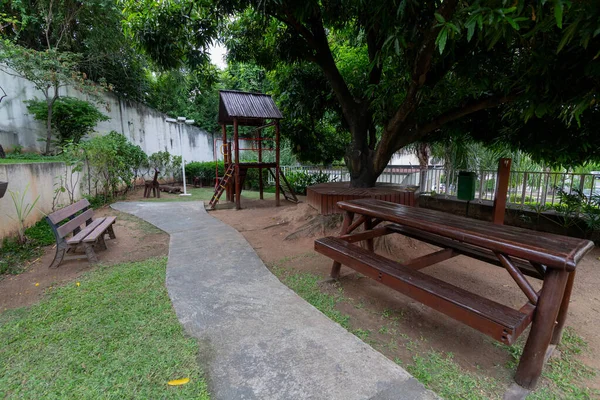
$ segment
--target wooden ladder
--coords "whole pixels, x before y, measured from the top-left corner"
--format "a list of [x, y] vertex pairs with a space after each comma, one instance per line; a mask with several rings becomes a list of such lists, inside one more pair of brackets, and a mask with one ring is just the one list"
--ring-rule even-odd
[[[299, 201], [293, 189], [287, 180], [282, 170], [280, 168], [279, 172], [280, 178], [280, 183], [279, 187], [285, 198], [287, 200], [291, 202], [298, 203]], [[275, 173], [272, 168], [267, 168], [274, 180], [277, 181]]]
[[232, 177], [235, 169], [235, 164], [231, 163], [223, 176], [220, 180], [215, 188], [215, 191], [211, 199], [207, 208], [210, 210], [213, 210], [218, 202], [221, 196], [225, 190], [227, 185], [229, 181]]

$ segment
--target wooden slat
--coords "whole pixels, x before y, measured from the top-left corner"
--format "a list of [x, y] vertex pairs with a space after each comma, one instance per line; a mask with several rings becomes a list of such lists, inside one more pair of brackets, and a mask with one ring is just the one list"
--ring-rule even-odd
[[90, 207], [90, 203], [86, 198], [75, 203], [65, 207], [55, 212], [48, 215], [48, 217], [53, 224], [57, 224], [65, 219], [70, 217], [80, 211]]
[[116, 218], [117, 217], [106, 217], [104, 220], [97, 228], [87, 235], [83, 241], [85, 243], [93, 242], [97, 240], [99, 236], [105, 232], [108, 228], [111, 225], [115, 222]]
[[[499, 260], [492, 251], [475, 246], [470, 245], [436, 235], [423, 232], [413, 228], [405, 227], [395, 224], [389, 224], [384, 227], [391, 231], [440, 247], [447, 248], [451, 248], [461, 254], [501, 267], [503, 267]], [[543, 279], [543, 274], [541, 274], [526, 261], [513, 258], [513, 263], [526, 275], [539, 279]]]
[[361, 199], [352, 201], [338, 203], [338, 207], [360, 214], [383, 219], [420, 230], [519, 258], [545, 265], [552, 268], [564, 269], [574, 271], [578, 261], [594, 246], [592, 242], [587, 240], [528, 230], [511, 226], [496, 225], [486, 221], [471, 219], [433, 210], [406, 206], [374, 199]]
[[100, 218], [96, 219], [89, 225], [84, 228], [78, 233], [71, 238], [67, 240], [67, 244], [71, 245], [76, 244], [78, 244], [90, 233], [104, 221], [104, 218]]
[[60, 238], [62, 238], [71, 233], [77, 228], [93, 217], [93, 210], [89, 209], [61, 226], [57, 229], [57, 233]]
[[530, 321], [530, 316], [508, 307], [407, 267], [361, 248], [338, 238], [326, 237], [315, 241], [315, 250], [333, 259], [422, 303], [472, 327], [506, 344], [513, 344], [517, 337], [515, 333], [523, 331], [523, 325]]
[[438, 263], [450, 259], [460, 254], [451, 249], [444, 249], [437, 252], [425, 255], [421, 257], [416, 258], [406, 262], [401, 264], [416, 270], [419, 270]]

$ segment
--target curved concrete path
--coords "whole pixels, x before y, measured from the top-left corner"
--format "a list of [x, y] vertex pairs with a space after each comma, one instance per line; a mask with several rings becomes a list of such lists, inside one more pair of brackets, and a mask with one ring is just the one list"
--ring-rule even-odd
[[200, 341], [200, 362], [205, 365], [212, 399], [326, 399], [330, 400], [399, 399], [431, 399], [438, 398], [397, 365], [328, 318], [289, 289], [271, 274], [246, 240], [236, 230], [207, 214], [202, 202], [122, 202], [111, 205], [114, 209], [135, 215], [166, 231], [170, 237], [166, 284], [176, 312], [187, 333]]

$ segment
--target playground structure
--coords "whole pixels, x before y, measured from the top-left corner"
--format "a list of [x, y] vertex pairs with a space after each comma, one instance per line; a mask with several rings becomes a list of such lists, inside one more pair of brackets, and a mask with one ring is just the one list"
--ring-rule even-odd
[[[222, 144], [217, 146], [219, 140], [215, 140], [215, 161], [218, 161], [219, 150], [223, 157], [225, 172], [223, 176], [219, 177], [217, 163], [215, 191], [207, 208], [213, 210], [224, 192], [227, 200], [236, 204], [236, 210], [241, 208], [241, 193], [248, 169], [253, 168], [259, 169], [259, 187], [260, 197], [262, 201], [264, 192], [263, 170], [266, 169], [273, 177], [275, 181], [275, 190], [276, 206], [280, 206], [280, 196], [282, 192], [286, 200], [295, 202], [299, 201], [280, 168], [280, 127], [279, 122], [283, 117], [270, 96], [264, 94], [243, 92], [227, 90], [220, 90], [219, 95], [219, 123], [222, 128]], [[257, 153], [257, 162], [240, 162], [240, 151]], [[239, 126], [247, 126], [256, 127], [251, 133], [251, 138], [239, 138]], [[263, 137], [263, 130], [272, 126], [275, 131], [274, 138]], [[275, 160], [270, 162], [264, 162], [264, 152], [275, 152]], [[233, 125], [233, 137], [231, 143], [227, 139], [227, 125]], [[240, 142], [247, 143], [246, 147], [240, 147]], [[264, 147], [268, 143], [271, 147]]]

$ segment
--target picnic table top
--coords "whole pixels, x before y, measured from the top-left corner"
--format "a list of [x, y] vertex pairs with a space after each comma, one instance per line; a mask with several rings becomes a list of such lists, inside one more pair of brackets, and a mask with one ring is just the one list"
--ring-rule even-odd
[[588, 240], [535, 231], [511, 226], [494, 224], [490, 222], [463, 217], [439, 211], [408, 206], [375, 199], [359, 199], [339, 202], [338, 207], [344, 210], [418, 229], [423, 232], [452, 239], [537, 263], [545, 265], [551, 268], [565, 269], [570, 271], [575, 270], [577, 264], [586, 253], [593, 248], [594, 244]]

